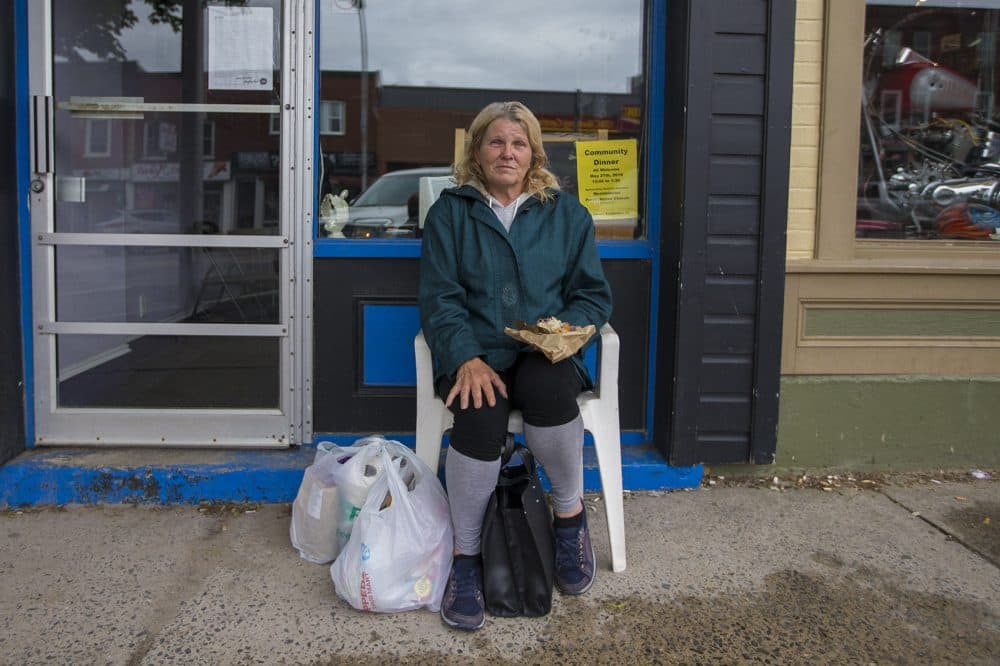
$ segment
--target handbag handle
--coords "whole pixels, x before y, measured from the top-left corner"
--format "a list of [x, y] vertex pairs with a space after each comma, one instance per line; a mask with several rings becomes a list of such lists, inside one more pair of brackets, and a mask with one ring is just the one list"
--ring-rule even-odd
[[501, 467], [502, 467], [508, 464], [513, 454], [519, 447], [523, 448], [514, 438], [511, 433], [507, 433], [507, 434], [504, 444], [501, 449]]
[[503, 473], [504, 468], [508, 466], [515, 453], [520, 457], [522, 463], [530, 476], [536, 476], [536, 462], [532, 453], [526, 446], [516, 441], [509, 433], [507, 439], [501, 453], [501, 461], [500, 472], [498, 475], [498, 485], [508, 485], [503, 482], [510, 481]]

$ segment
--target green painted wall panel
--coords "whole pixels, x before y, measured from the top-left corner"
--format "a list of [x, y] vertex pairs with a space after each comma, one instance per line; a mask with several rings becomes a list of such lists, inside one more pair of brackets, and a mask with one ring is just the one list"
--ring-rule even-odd
[[893, 337], [908, 336], [937, 337], [951, 336], [968, 337], [1000, 337], [1000, 310], [935, 310], [919, 309], [807, 308], [805, 315], [805, 337], [827, 336]]
[[955, 378], [922, 376], [848, 376], [783, 377], [781, 384], [779, 430], [775, 464], [767, 466], [731, 466], [713, 467], [713, 473], [762, 475], [786, 472], [883, 471], [990, 468], [1000, 468], [1000, 377]]

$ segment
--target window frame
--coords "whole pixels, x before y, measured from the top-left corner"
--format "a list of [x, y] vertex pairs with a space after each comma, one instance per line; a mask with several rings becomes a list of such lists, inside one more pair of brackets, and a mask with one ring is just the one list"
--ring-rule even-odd
[[857, 169], [836, 169], [825, 165], [856, 164], [862, 130], [860, 116], [863, 61], [862, 43], [864, 39], [866, 0], [826, 3], [824, 19], [824, 41], [822, 49], [822, 69], [820, 149], [817, 164], [816, 232], [812, 259], [828, 263], [864, 264], [872, 268], [909, 266], [938, 270], [947, 267], [964, 268], [971, 267], [1000, 269], [1000, 243], [973, 242], [961, 240], [912, 240], [855, 238]]
[[[105, 118], [87, 118], [85, 126], [85, 141], [83, 157], [88, 158], [97, 158], [110, 157], [112, 153], [112, 132], [111, 119]], [[106, 130], [105, 151], [96, 151], [92, 150], [92, 140], [95, 135], [94, 128], [96, 123], [102, 123]]]
[[[344, 136], [346, 133], [346, 102], [339, 100], [321, 100], [319, 110], [319, 134], [322, 136]], [[339, 130], [329, 130], [324, 128], [328, 121], [335, 117], [339, 120]], [[339, 109], [339, 114], [327, 114], [330, 109]]]
[[[215, 137], [215, 121], [205, 119], [203, 123], [202, 158], [205, 159], [215, 159]], [[210, 149], [206, 150], [206, 144], [207, 144]]]
[[[149, 122], [143, 122], [142, 145], [142, 157], [144, 160], [157, 161], [164, 161], [168, 158], [166, 151], [161, 150], [159, 146], [161, 121], [158, 118]], [[155, 129], [155, 135], [152, 142], [150, 132]]]

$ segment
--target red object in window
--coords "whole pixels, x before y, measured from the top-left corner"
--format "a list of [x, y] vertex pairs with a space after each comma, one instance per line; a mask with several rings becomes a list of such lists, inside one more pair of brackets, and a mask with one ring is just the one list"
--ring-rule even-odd
[[943, 238], [976, 239], [988, 239], [993, 230], [985, 226], [975, 224], [969, 213], [969, 205], [965, 202], [960, 202], [944, 208], [936, 218], [935, 223], [939, 236]]
[[906, 112], [971, 110], [976, 108], [977, 85], [955, 72], [932, 62], [915, 62], [899, 65], [883, 73], [879, 80], [879, 92], [899, 91], [901, 98], [901, 111]]

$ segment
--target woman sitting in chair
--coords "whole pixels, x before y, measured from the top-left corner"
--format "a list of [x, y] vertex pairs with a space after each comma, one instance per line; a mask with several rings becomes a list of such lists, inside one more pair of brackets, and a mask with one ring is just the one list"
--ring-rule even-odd
[[553, 315], [568, 324], [603, 326], [611, 314], [611, 293], [597, 254], [592, 216], [576, 198], [559, 192], [557, 178], [547, 169], [539, 122], [529, 109], [517, 102], [491, 103], [478, 114], [469, 128], [463, 155], [454, 168], [458, 187], [446, 190], [428, 212], [424, 228], [419, 291], [421, 326], [436, 363], [435, 388], [455, 417], [444, 469], [455, 533], [455, 559], [440, 611], [445, 624], [472, 631], [485, 624], [480, 537], [486, 507], [497, 480], [510, 410], [522, 410], [526, 443], [551, 480], [556, 542], [555, 583], [564, 594], [583, 594], [595, 579], [595, 560], [582, 499], [584, 425], [575, 398], [593, 385], [579, 354], [556, 364], [504, 334], [504, 327]]

